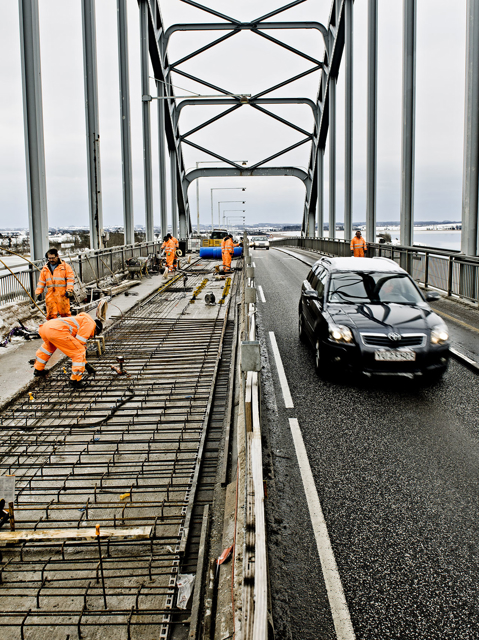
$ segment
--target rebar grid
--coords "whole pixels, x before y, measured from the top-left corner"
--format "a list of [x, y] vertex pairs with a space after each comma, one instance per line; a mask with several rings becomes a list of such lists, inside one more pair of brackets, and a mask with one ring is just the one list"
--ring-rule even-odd
[[[16, 475], [15, 517], [17, 530], [68, 530], [86, 527], [114, 528], [152, 526], [150, 540], [101, 539], [101, 556], [96, 542], [24, 542], [2, 549], [3, 561], [0, 570], [0, 619], [2, 638], [42, 638], [54, 628], [63, 637], [96, 638], [114, 638], [167, 637], [175, 594], [176, 576], [190, 521], [199, 462], [224, 335], [226, 310], [219, 306], [211, 319], [186, 319], [181, 308], [192, 296], [179, 287], [156, 294], [122, 318], [108, 335], [106, 351], [96, 362], [97, 374], [81, 392], [72, 392], [67, 386], [67, 376], [60, 367], [35, 391], [33, 399], [21, 398], [0, 415], [0, 473]], [[124, 356], [126, 375], [119, 375], [111, 368], [118, 365], [117, 356]], [[204, 276], [190, 274], [188, 284], [194, 285]]]

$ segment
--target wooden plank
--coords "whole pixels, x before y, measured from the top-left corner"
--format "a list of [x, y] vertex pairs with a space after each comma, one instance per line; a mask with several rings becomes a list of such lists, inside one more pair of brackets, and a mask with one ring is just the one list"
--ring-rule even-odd
[[[69, 529], [34, 530], [14, 531], [0, 531], [0, 542], [9, 543], [23, 542], [27, 541], [32, 542], [52, 542], [68, 540], [83, 540], [92, 541], [97, 539], [95, 526], [90, 528]], [[108, 538], [115, 539], [147, 539], [151, 538], [152, 526], [144, 526], [133, 528], [100, 528], [100, 539], [104, 539]]]

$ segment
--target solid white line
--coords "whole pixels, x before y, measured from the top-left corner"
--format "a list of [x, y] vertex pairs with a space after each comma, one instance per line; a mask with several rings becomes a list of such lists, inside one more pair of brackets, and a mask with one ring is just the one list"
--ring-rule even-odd
[[355, 640], [355, 635], [337, 566], [316, 488], [304, 443], [297, 419], [290, 417], [289, 421], [309, 510], [324, 578], [337, 638], [339, 640]]
[[264, 304], [266, 301], [264, 294], [263, 289], [261, 285], [258, 285], [258, 290], [260, 297], [261, 300]]
[[270, 339], [275, 360], [279, 378], [285, 404], [285, 408], [294, 408], [294, 406], [285, 372], [277, 344], [274, 332], [269, 332]]
[[252, 267], [255, 267], [256, 266], [254, 261], [253, 263], [252, 261]]

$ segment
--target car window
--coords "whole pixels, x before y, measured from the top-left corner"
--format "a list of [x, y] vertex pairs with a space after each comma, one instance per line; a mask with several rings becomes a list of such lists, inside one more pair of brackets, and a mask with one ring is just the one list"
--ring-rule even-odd
[[314, 277], [314, 273], [312, 269], [308, 274], [307, 278], [306, 278], [309, 283], [311, 284]]
[[324, 286], [327, 272], [324, 268], [320, 268], [316, 270], [316, 278], [315, 282], [314, 287], [318, 293], [321, 297], [324, 295]]
[[376, 272], [345, 272], [341, 273], [333, 273], [330, 282], [328, 296], [328, 303], [348, 303], [352, 304], [369, 303], [384, 303], [417, 304], [423, 302], [422, 297], [407, 274]]

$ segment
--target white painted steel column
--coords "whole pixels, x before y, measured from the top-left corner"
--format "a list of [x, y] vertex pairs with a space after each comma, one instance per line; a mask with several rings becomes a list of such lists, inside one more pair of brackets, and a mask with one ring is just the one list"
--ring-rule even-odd
[[170, 150], [170, 163], [171, 197], [172, 232], [173, 236], [177, 237], [178, 233], [178, 217], [177, 194], [177, 169], [176, 150], [172, 149], [174, 150]]
[[44, 144], [40, 48], [38, 0], [19, 0], [20, 37], [24, 118], [25, 146], [30, 242], [31, 255], [34, 260], [42, 259], [49, 246], [48, 235], [48, 222]]
[[400, 224], [400, 241], [402, 245], [412, 246], [413, 242], [414, 196], [415, 148], [415, 123], [416, 63], [416, 19], [417, 13], [416, 0], [404, 0], [403, 48], [402, 127], [401, 190]]
[[124, 237], [125, 244], [134, 244], [134, 220], [132, 174], [131, 143], [130, 112], [129, 72], [128, 49], [128, 34], [126, 0], [117, 0], [118, 42], [119, 74], [121, 133], [122, 171], [123, 199]]
[[316, 208], [317, 216], [317, 233], [319, 237], [323, 237], [324, 233], [324, 149], [318, 146], [316, 163], [317, 185], [317, 210]]
[[368, 64], [367, 87], [368, 91], [367, 106], [367, 160], [366, 183], [366, 240], [374, 243], [376, 239], [376, 205], [377, 183], [377, 60], [378, 38], [378, 23], [377, 19], [378, 9], [378, 0], [368, 0]]
[[478, 207], [479, 197], [478, 191], [479, 187], [479, 0], [467, 0], [466, 19], [467, 28], [466, 35], [466, 74], [465, 107], [464, 146], [463, 177], [462, 227], [461, 242], [461, 249], [464, 254], [472, 256], [479, 255], [479, 205]]
[[350, 241], [352, 234], [352, 213], [353, 155], [353, 0], [345, 0], [344, 9], [345, 33], [345, 127], [345, 176], [344, 225], [344, 236], [345, 240]]
[[153, 204], [152, 175], [151, 136], [151, 128], [150, 109], [151, 97], [149, 93], [149, 54], [148, 31], [148, 16], [149, 8], [147, 0], [140, 0], [139, 6], [140, 14], [140, 36], [141, 58], [141, 78], [142, 100], [143, 142], [144, 176], [145, 208], [145, 217], [146, 241], [153, 241], [154, 237]]
[[158, 116], [158, 143], [159, 165], [159, 178], [160, 200], [160, 215], [161, 237], [167, 234], [167, 194], [166, 161], [166, 141], [165, 132], [166, 128], [165, 121], [165, 109], [167, 108], [166, 101], [163, 99], [165, 95], [164, 83], [158, 80], [157, 85], [157, 95], [161, 99], [157, 100]]
[[90, 247], [94, 249], [102, 248], [102, 236], [103, 226], [101, 180], [100, 147], [99, 119], [98, 110], [98, 91], [96, 45], [95, 0], [82, 0], [82, 22], [83, 46], [86, 125], [88, 172], [90, 227]]
[[336, 148], [336, 78], [330, 76], [329, 85], [329, 238], [334, 238], [336, 234]]

